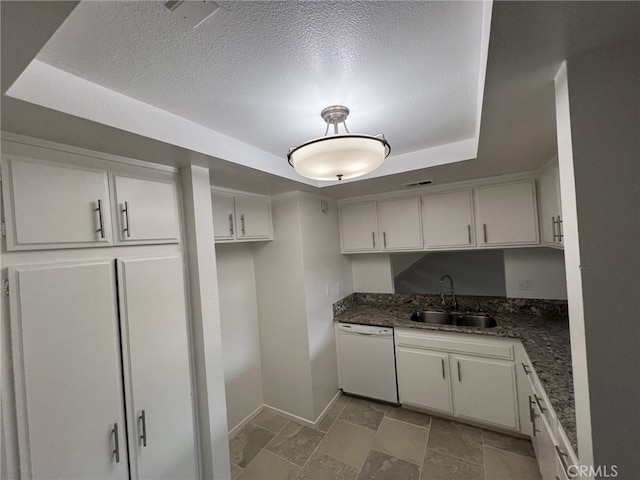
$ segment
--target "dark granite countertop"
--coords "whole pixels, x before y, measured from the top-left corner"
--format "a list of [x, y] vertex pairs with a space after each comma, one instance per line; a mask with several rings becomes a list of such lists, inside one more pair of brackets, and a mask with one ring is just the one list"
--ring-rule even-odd
[[485, 311], [496, 319], [497, 327], [484, 329], [414, 322], [410, 320], [410, 314], [417, 309], [440, 310], [437, 296], [415, 295], [387, 295], [355, 294], [334, 305], [334, 320], [343, 323], [412, 328], [511, 338], [521, 340], [537, 374], [568, 438], [577, 454], [577, 442], [571, 356], [568, 317], [566, 313], [566, 302], [559, 302], [543, 304], [539, 301], [521, 301], [510, 299], [493, 299], [486, 297], [459, 297], [461, 311]]

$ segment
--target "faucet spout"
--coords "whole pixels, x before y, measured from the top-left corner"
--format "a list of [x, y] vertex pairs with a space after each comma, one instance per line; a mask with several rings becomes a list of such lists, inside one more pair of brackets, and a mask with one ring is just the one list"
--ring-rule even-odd
[[441, 305], [446, 305], [445, 298], [445, 294], [443, 291], [443, 281], [448, 278], [450, 285], [450, 289], [449, 293], [451, 294], [451, 310], [458, 311], [458, 305], [456, 300], [455, 293], [454, 282], [451, 276], [447, 275], [443, 275], [440, 279], [439, 284], [440, 282], [440, 289]]

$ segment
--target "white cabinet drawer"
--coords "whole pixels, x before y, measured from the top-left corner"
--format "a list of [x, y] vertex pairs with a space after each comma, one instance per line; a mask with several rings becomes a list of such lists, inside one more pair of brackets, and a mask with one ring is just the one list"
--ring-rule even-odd
[[514, 359], [514, 353], [513, 344], [509, 341], [500, 341], [500, 339], [476, 339], [472, 335], [468, 335], [464, 338], [459, 334], [454, 333], [450, 334], [438, 332], [420, 332], [415, 330], [405, 329], [396, 329], [397, 341], [397, 345], [437, 350], [441, 350], [450, 352], [512, 360]]

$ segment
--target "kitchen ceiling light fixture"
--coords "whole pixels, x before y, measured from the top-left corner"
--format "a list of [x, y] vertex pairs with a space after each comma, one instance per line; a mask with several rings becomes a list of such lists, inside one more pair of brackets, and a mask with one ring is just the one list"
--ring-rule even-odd
[[[290, 149], [287, 155], [289, 164], [301, 175], [307, 178], [325, 181], [349, 179], [363, 175], [372, 171], [379, 167], [390, 153], [390, 146], [382, 134], [375, 135], [351, 134], [348, 129], [345, 122], [350, 110], [346, 106], [335, 105], [322, 109], [321, 116], [327, 124], [325, 135]], [[346, 134], [338, 134], [338, 123], [343, 123]], [[332, 124], [334, 128], [334, 134], [328, 136], [329, 128]]]

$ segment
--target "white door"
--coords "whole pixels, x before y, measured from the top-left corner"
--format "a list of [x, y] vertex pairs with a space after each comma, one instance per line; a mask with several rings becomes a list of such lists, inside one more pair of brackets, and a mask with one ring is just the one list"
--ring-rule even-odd
[[20, 455], [23, 478], [44, 479], [128, 479], [126, 431], [125, 426], [114, 266], [112, 261], [90, 261], [64, 265], [34, 266], [10, 268], [11, 284], [10, 299]]
[[438, 248], [467, 247], [475, 245], [475, 231], [473, 221], [472, 190], [464, 190], [422, 196], [422, 212], [424, 239], [426, 248]]
[[107, 172], [12, 157], [8, 159], [3, 169], [9, 187], [5, 193], [6, 206], [9, 207], [7, 222], [8, 249], [32, 248], [45, 247], [59, 248], [63, 246], [98, 246], [111, 244], [110, 211]]
[[233, 195], [216, 192], [212, 192], [212, 207], [213, 215], [214, 237], [216, 241], [223, 240], [231, 240], [235, 239], [234, 199]]
[[380, 244], [378, 237], [378, 231], [376, 201], [366, 202], [342, 205], [340, 208], [340, 231], [342, 247], [342, 252], [352, 252], [375, 251], [379, 250]]
[[123, 355], [129, 367], [125, 374], [127, 393], [127, 406], [130, 429], [130, 449], [132, 453], [132, 479], [197, 479], [197, 467], [188, 332], [182, 261], [181, 256], [173, 257], [118, 260], [121, 317], [123, 332]]
[[270, 203], [269, 199], [263, 198], [244, 196], [235, 196], [236, 232], [236, 237], [238, 240], [247, 239], [268, 239], [272, 237], [272, 227]]
[[115, 195], [115, 201], [117, 208], [117, 226], [119, 242], [172, 243], [177, 243], [179, 239], [179, 223], [178, 219], [176, 185], [172, 182], [165, 182], [114, 175]]
[[537, 212], [534, 180], [527, 180], [517, 182], [481, 187], [475, 189], [476, 225], [480, 246], [532, 244], [538, 244]]
[[420, 197], [407, 198], [379, 201], [377, 205], [379, 231], [382, 238], [382, 248], [385, 250], [409, 250], [421, 249], [423, 244], [420, 208]]
[[517, 401], [516, 392], [515, 368], [513, 363], [498, 360], [451, 356], [451, 371], [453, 390], [454, 415], [514, 430], [518, 429]]
[[448, 355], [443, 353], [402, 347], [397, 347], [396, 354], [397, 373], [400, 404], [406, 403], [450, 414], [452, 413], [451, 392], [449, 374]]

